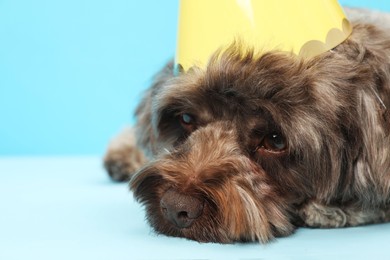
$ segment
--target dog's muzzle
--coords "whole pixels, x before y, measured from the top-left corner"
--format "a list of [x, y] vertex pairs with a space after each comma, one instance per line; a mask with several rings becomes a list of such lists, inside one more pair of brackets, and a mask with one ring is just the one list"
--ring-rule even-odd
[[182, 194], [172, 189], [170, 189], [165, 193], [161, 199], [160, 204], [161, 209], [165, 218], [174, 225], [178, 228], [187, 228], [191, 226], [197, 218], [198, 218], [202, 215], [204, 206], [204, 201], [192, 196]]

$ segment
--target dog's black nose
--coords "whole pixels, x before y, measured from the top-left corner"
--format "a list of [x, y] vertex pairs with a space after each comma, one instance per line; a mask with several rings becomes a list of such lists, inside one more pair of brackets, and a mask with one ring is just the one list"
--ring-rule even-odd
[[178, 193], [177, 191], [170, 189], [163, 196], [160, 202], [160, 205], [165, 218], [179, 228], [186, 228], [190, 227], [197, 218], [201, 216], [203, 212], [204, 202], [196, 197]]

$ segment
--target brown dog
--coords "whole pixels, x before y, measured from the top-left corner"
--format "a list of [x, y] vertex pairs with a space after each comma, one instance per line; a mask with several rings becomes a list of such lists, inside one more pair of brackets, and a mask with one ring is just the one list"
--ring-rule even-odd
[[302, 59], [280, 52], [271, 52], [258, 57], [250, 51], [243, 53], [234, 46], [227, 51], [215, 54], [205, 70], [197, 69], [173, 77], [172, 65], [168, 65], [157, 77], [154, 84], [147, 92], [136, 113], [138, 120], [135, 130], [128, 130], [111, 143], [105, 159], [105, 166], [114, 180], [131, 180], [131, 187], [137, 200], [145, 205], [149, 222], [158, 233], [208, 242], [258, 241], [265, 242], [276, 236], [290, 235], [296, 226], [327, 227], [341, 227], [388, 221], [390, 216], [390, 115], [388, 110], [390, 103], [390, 16], [370, 11], [349, 10], [349, 17], [353, 25], [353, 32], [349, 39], [332, 50], [311, 59]]

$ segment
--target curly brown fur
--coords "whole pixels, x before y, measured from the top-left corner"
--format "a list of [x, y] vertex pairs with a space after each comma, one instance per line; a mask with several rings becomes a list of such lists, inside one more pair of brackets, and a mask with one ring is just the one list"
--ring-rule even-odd
[[[202, 241], [227, 243], [237, 241], [268, 241], [274, 237], [291, 234], [297, 225], [317, 227], [340, 227], [388, 221], [390, 217], [390, 138], [389, 134], [390, 82], [390, 33], [385, 28], [390, 26], [390, 19], [387, 15], [354, 10], [350, 10], [354, 31], [349, 39], [331, 51], [311, 59], [300, 59], [293, 55], [279, 52], [269, 52], [257, 57], [252, 51], [242, 52], [236, 45], [224, 52], [215, 54], [205, 70], [195, 68], [174, 78], [171, 63], [157, 76], [155, 83], [147, 92], [137, 111], [138, 122], [135, 128], [138, 143], [150, 161], [132, 176], [131, 187], [137, 200], [145, 205], [149, 222], [157, 232]], [[182, 208], [189, 207], [189, 213], [195, 206], [182, 205], [188, 196], [202, 202], [195, 208], [203, 213], [193, 218]], [[172, 217], [164, 204], [169, 198], [178, 214]], [[282, 138], [281, 142], [266, 146], [274, 136]], [[128, 176], [133, 172], [121, 169], [114, 173]], [[190, 115], [192, 121], [183, 123], [183, 115]], [[106, 158], [115, 158], [110, 154], [121, 149], [110, 149]], [[106, 160], [107, 168], [116, 163]], [[130, 151], [122, 148], [124, 154], [130, 156]]]

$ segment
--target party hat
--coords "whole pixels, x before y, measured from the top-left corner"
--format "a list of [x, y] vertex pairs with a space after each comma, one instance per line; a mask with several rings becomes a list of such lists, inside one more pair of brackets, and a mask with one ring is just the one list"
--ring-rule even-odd
[[240, 42], [243, 48], [252, 49], [257, 52], [276, 50], [291, 52], [299, 56], [310, 58], [334, 48], [345, 40], [351, 34], [352, 28], [337, 0], [180, 0], [177, 48], [175, 59], [175, 64], [186, 71], [193, 66], [204, 68], [207, 64], [209, 59], [214, 52], [229, 47], [234, 42]]

